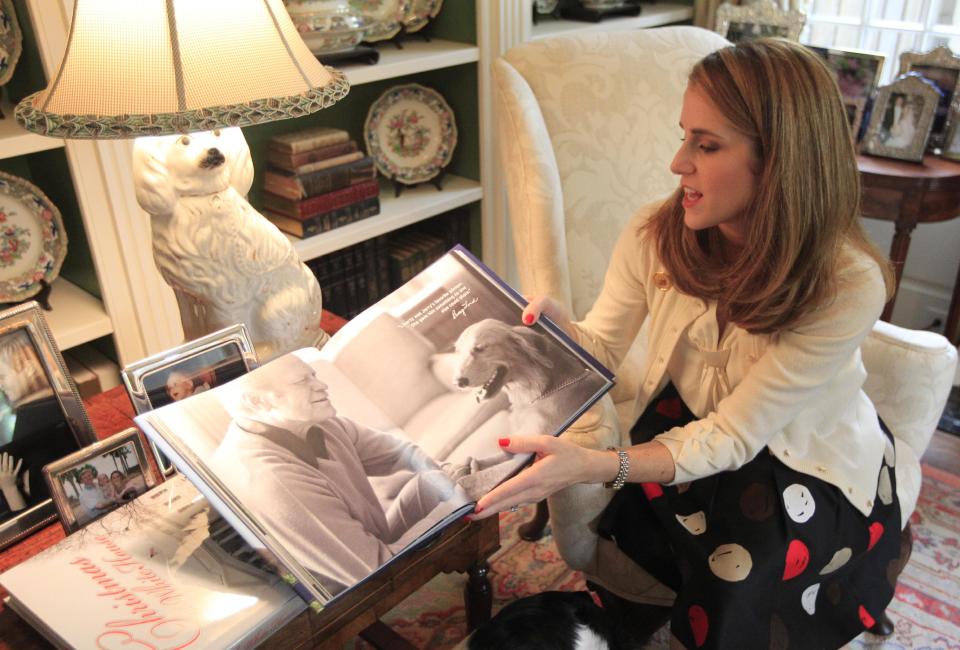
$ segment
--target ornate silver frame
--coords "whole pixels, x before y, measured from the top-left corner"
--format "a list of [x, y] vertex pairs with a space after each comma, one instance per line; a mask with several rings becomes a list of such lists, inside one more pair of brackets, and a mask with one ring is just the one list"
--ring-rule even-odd
[[[79, 394], [71, 378], [51, 332], [36, 301], [30, 301], [0, 312], [0, 339], [18, 331], [25, 332], [64, 418], [77, 444], [77, 450], [96, 442], [96, 437]], [[48, 498], [25, 509], [18, 514], [0, 523], [0, 548], [19, 541], [37, 529], [57, 519], [57, 511], [53, 500]], [[24, 468], [36, 472], [39, 477], [43, 466]], [[11, 441], [0, 446], [0, 451], [16, 442], [12, 437]], [[59, 460], [51, 457], [47, 463]]]
[[[44, 467], [43, 473], [64, 529], [69, 535], [87, 524], [79, 524], [72, 506], [64, 489], [61, 477], [66, 472], [94, 458], [100, 457], [131, 443], [142, 471], [145, 484], [144, 493], [158, 484], [157, 478], [150, 466], [139, 430], [135, 427], [131, 427], [89, 446]], [[105, 511], [88, 524], [123, 504], [118, 502], [111, 510]]]
[[[947, 107], [951, 105], [954, 98], [960, 94], [960, 56], [954, 55], [950, 49], [944, 46], [940, 46], [928, 52], [921, 52], [913, 51], [903, 52], [900, 56], [900, 68], [898, 74], [902, 75], [912, 71], [915, 66], [921, 66], [934, 67], [957, 71], [957, 81], [952, 89], [940, 88], [943, 92], [948, 93], [946, 100]], [[930, 148], [938, 148], [942, 146], [945, 140], [949, 117], [949, 113], [941, 129], [931, 131], [929, 142]]]
[[[128, 365], [122, 369], [122, 378], [137, 415], [153, 410], [157, 406], [151, 401], [150, 390], [146, 384], [152, 376], [159, 372], [167, 372], [185, 364], [211, 351], [229, 346], [235, 346], [247, 372], [256, 368], [259, 364], [254, 347], [243, 324], [237, 324], [209, 334]], [[151, 442], [151, 446], [159, 468], [165, 476], [173, 472], [174, 468]]]
[[[914, 162], [922, 161], [936, 109], [940, 96], [930, 82], [915, 76], [906, 76], [897, 79], [894, 83], [879, 87], [872, 111], [870, 122], [862, 143], [861, 153], [892, 158]], [[889, 100], [893, 94], [920, 95], [924, 101], [923, 111], [918, 120], [915, 134], [909, 146], [903, 147], [891, 147], [880, 141], [882, 122], [888, 108]]]
[[806, 21], [806, 12], [799, 10], [784, 10], [770, 0], [759, 0], [752, 4], [744, 6], [736, 6], [725, 2], [718, 7], [716, 13], [716, 26], [715, 31], [729, 40], [728, 34], [732, 25], [750, 25], [782, 28], [784, 33], [776, 35], [797, 41]]

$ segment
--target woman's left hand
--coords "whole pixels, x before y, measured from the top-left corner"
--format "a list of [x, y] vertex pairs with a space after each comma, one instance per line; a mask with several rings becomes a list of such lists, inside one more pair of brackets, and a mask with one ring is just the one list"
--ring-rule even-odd
[[[602, 481], [615, 475], [618, 462], [613, 454], [591, 450], [553, 436], [520, 436], [501, 440], [501, 448], [508, 453], [535, 453], [535, 459], [533, 465], [496, 487], [478, 501], [472, 519], [482, 519], [514, 506], [538, 502], [557, 491], [577, 483]], [[605, 477], [605, 468], [609, 470], [610, 477]]]

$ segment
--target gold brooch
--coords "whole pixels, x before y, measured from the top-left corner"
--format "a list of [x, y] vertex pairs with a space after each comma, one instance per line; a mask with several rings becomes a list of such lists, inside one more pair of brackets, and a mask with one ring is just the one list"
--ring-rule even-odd
[[654, 285], [660, 290], [665, 292], [673, 285], [669, 275], [665, 272], [660, 271], [653, 274]]

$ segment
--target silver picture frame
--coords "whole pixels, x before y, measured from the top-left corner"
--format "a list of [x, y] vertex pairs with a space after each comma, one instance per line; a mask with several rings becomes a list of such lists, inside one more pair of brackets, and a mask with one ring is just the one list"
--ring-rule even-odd
[[907, 51], [900, 54], [900, 75], [916, 72], [936, 84], [943, 94], [939, 99], [928, 143], [929, 148], [940, 148], [944, 143], [949, 120], [949, 110], [954, 98], [960, 94], [960, 56], [955, 55], [950, 49], [944, 46], [940, 46], [928, 52]]
[[960, 161], [960, 95], [954, 97], [950, 110], [945, 138], [941, 148], [941, 157], [951, 160]]
[[733, 43], [760, 37], [781, 37], [797, 41], [806, 21], [806, 13], [800, 9], [785, 10], [770, 0], [759, 0], [751, 4], [743, 6], [738, 6], [725, 2], [718, 7], [716, 13], [716, 26], [715, 31]]
[[57, 510], [43, 477], [43, 467], [96, 441], [96, 437], [83, 404], [37, 302], [30, 301], [0, 312], [0, 473], [3, 477], [0, 493], [0, 549], [18, 541], [37, 529], [57, 520]]
[[[141, 435], [137, 428], [131, 427], [43, 467], [43, 473], [64, 529], [69, 535], [139, 496], [158, 484], [158, 478], [150, 465]], [[93, 495], [89, 502], [85, 494]]]
[[940, 97], [939, 93], [932, 83], [916, 75], [907, 75], [899, 78], [891, 84], [879, 88], [861, 148], [862, 153], [913, 162], [922, 161]]
[[[259, 364], [254, 347], [244, 324], [237, 324], [217, 331], [125, 366], [122, 371], [122, 378], [136, 413], [141, 414], [228, 381], [256, 368]], [[164, 455], [151, 442], [151, 446], [161, 472], [166, 476], [174, 472], [174, 467]]]

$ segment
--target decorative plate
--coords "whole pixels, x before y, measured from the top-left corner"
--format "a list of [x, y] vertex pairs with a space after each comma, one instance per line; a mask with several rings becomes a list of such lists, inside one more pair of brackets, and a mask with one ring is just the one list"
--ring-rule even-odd
[[383, 175], [405, 184], [415, 184], [427, 181], [437, 176], [450, 161], [457, 142], [457, 128], [452, 110], [442, 96], [434, 90], [417, 84], [406, 84], [389, 88], [371, 105], [365, 122], [364, 135], [368, 152]]
[[370, 21], [364, 33], [364, 41], [373, 42], [391, 39], [399, 33], [403, 26], [404, 17], [409, 10], [413, 0], [350, 0], [350, 5]]
[[67, 238], [59, 210], [36, 186], [24, 179], [0, 171], [0, 302], [18, 302], [31, 297], [41, 290], [41, 279], [51, 284], [58, 275], [67, 251]]
[[0, 85], [6, 84], [12, 76], [13, 72], [22, 50], [22, 34], [18, 23], [14, 6], [11, 0], [0, 0]]
[[419, 31], [428, 23], [430, 19], [436, 17], [442, 7], [443, 0], [411, 0], [409, 7], [404, 16], [403, 25], [407, 33], [413, 33]]
[[559, 3], [559, 0], [535, 0], [535, 11], [539, 14], [551, 14], [556, 8]]

